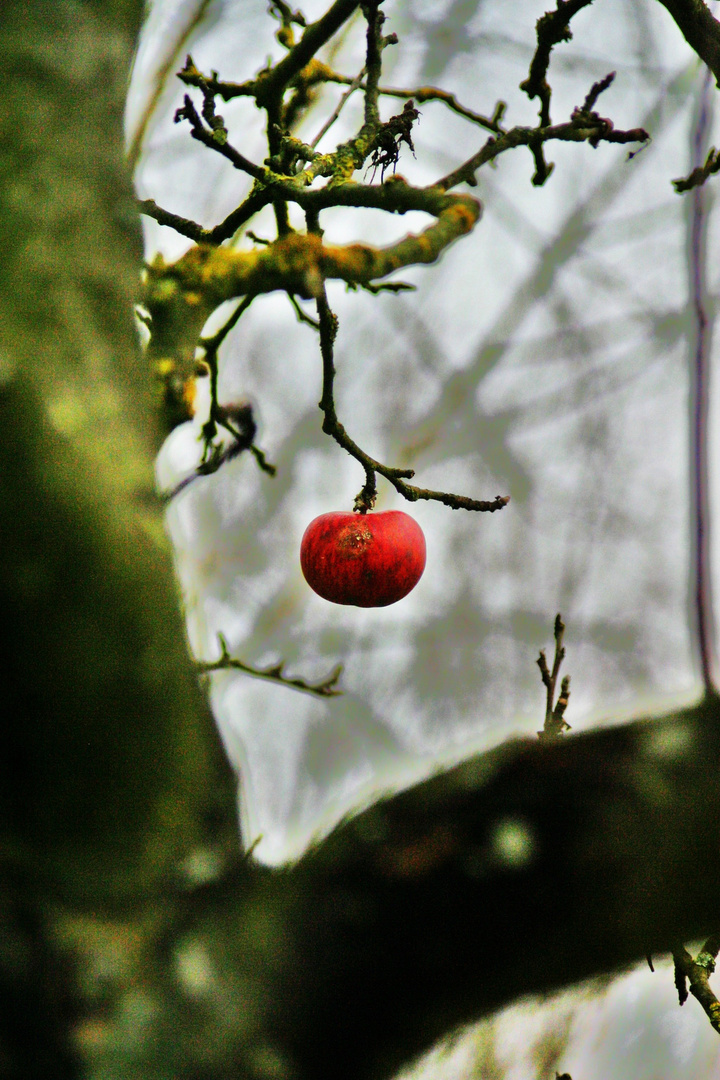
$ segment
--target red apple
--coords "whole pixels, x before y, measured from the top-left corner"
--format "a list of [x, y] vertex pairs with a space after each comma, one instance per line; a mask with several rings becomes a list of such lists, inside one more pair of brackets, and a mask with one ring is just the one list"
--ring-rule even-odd
[[310, 587], [323, 598], [334, 603], [364, 607], [387, 606], [400, 600], [412, 590], [422, 575], [426, 560], [425, 538], [419, 525], [408, 515], [401, 511], [386, 511], [374, 513], [331, 512], [319, 516], [308, 525], [301, 543], [300, 557], [303, 574]]

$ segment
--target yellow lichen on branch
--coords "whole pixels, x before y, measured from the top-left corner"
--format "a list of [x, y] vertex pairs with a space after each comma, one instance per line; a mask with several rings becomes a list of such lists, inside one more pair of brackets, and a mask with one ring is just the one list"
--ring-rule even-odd
[[256, 295], [281, 290], [307, 298], [320, 296], [325, 280], [338, 279], [357, 285], [369, 284], [407, 266], [434, 262], [453, 241], [471, 231], [481, 214], [481, 203], [467, 194], [450, 194], [434, 189], [414, 189], [399, 178], [385, 186], [392, 190], [386, 198], [380, 188], [351, 186], [374, 194], [374, 203], [387, 202], [394, 208], [423, 209], [436, 215], [436, 221], [419, 234], [411, 234], [384, 249], [360, 243], [344, 246], [325, 245], [319, 235], [291, 233], [262, 248], [246, 251], [198, 243], [172, 265], [160, 260], [148, 268], [144, 302], [152, 321], [151, 354], [155, 363], [173, 361], [181, 378], [191, 375], [197, 341], [210, 314], [224, 302], [241, 296]]

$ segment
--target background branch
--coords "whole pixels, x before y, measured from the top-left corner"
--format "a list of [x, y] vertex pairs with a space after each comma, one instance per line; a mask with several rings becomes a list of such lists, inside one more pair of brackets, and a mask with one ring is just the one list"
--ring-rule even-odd
[[[691, 477], [692, 564], [693, 600], [698, 659], [705, 692], [715, 694], [715, 627], [711, 567], [711, 519], [709, 445], [710, 378], [715, 306], [709, 298], [707, 257], [709, 221], [708, 194], [703, 185], [695, 186], [689, 199], [691, 219], [688, 259], [694, 335], [691, 371]], [[714, 94], [710, 70], [706, 68], [700, 92], [692, 144], [693, 163], [699, 167], [705, 154], [712, 117], [712, 98]]]
[[714, 973], [718, 954], [720, 950], [720, 937], [714, 936], [707, 940], [695, 959], [683, 946], [672, 951], [675, 965], [675, 980], [678, 990], [680, 1006], [684, 1004], [688, 996], [688, 983], [690, 992], [700, 1004], [708, 1017], [713, 1028], [720, 1034], [720, 1004], [709, 983], [710, 976]]

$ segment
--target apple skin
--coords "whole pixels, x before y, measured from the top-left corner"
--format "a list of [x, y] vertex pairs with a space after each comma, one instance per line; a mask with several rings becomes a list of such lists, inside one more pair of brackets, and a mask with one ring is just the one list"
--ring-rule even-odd
[[301, 568], [308, 584], [318, 595], [333, 603], [363, 607], [387, 606], [400, 600], [414, 588], [422, 575], [426, 560], [426, 548], [424, 534], [415, 520], [403, 512], [394, 510], [372, 513], [330, 512], [315, 518], [308, 526], [302, 539], [300, 553]]

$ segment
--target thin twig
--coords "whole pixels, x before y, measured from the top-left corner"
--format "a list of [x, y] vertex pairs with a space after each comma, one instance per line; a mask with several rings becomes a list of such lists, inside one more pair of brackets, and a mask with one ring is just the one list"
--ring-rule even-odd
[[247, 237], [260, 246], [265, 247], [269, 245], [273, 241], [259, 236], [252, 231], [248, 229], [245, 234]]
[[165, 60], [155, 74], [152, 90], [127, 153], [129, 169], [134, 170], [140, 156], [149, 124], [166, 87], [169, 74], [176, 64], [190, 36], [202, 21], [211, 0], [202, 0], [191, 9], [191, 15], [186, 25], [181, 30], [174, 47], [167, 55]]
[[328, 676], [315, 683], [308, 681], [301, 677], [291, 677], [284, 674], [284, 661], [265, 668], [259, 668], [230, 656], [226, 640], [222, 634], [217, 634], [222, 656], [216, 661], [201, 661], [196, 663], [197, 670], [204, 674], [225, 670], [238, 670], [254, 677], [264, 679], [303, 692], [324, 698], [342, 695], [343, 691], [337, 685], [343, 670], [342, 665], [337, 665]]
[[324, 285], [316, 300], [319, 322], [320, 342], [323, 365], [323, 390], [319, 406], [324, 415], [322, 430], [332, 438], [364, 467], [366, 474], [366, 484], [355, 500], [355, 508], [361, 511], [370, 509], [374, 500], [374, 474], [378, 473], [387, 479], [407, 501], [427, 500], [438, 501], [454, 509], [464, 509], [469, 511], [492, 512], [503, 508], [509, 501], [509, 496], [497, 496], [494, 500], [482, 501], [455, 494], [419, 488], [404, 481], [414, 476], [414, 470], [389, 467], [366, 454], [349, 436], [337, 417], [334, 400], [334, 342], [338, 327], [337, 318], [329, 307]]
[[275, 476], [277, 473], [277, 467], [268, 461], [264, 452], [253, 443], [248, 447], [248, 451], [252, 454], [261, 470], [271, 476]]
[[178, 495], [199, 478], [214, 474], [224, 464], [236, 456], [238, 452], [235, 444], [221, 449], [216, 445], [212, 454], [203, 462], [194, 469], [192, 473], [185, 477], [169, 491], [160, 495], [162, 503], [168, 503], [175, 499]]
[[288, 292], [287, 295], [295, 311], [298, 321], [307, 325], [308, 325], [317, 331], [321, 328], [319, 322], [311, 317], [303, 310], [294, 294]]
[[[225, 461], [234, 459], [244, 450], [250, 451], [255, 458], [261, 470], [273, 477], [277, 471], [276, 467], [267, 461], [265, 454], [252, 442], [257, 430], [251, 407], [247, 402], [220, 406], [218, 399], [218, 349], [256, 297], [248, 294], [239, 304], [223, 326], [211, 338], [200, 338], [198, 343], [204, 350], [211, 377], [211, 402], [209, 419], [202, 429], [206, 442], [206, 451], [212, 446], [210, 460], [214, 466], [210, 471], [215, 472]], [[233, 438], [233, 442], [227, 449], [213, 445], [218, 426], [223, 427]], [[204, 453], [203, 462], [199, 468], [205, 470], [199, 475], [209, 475]]]
[[603, 78], [593, 84], [582, 105], [580, 111], [585, 114], [591, 114], [599, 96], [610, 87], [614, 81], [617, 73], [613, 71]]
[[230, 418], [236, 413], [249, 406], [244, 402], [239, 406], [219, 406], [214, 422], [232, 435], [234, 441], [225, 447], [207, 439], [202, 461], [193, 471], [168, 492], [160, 496], [164, 503], [168, 503], [199, 478], [211, 475], [218, 471], [225, 463], [235, 459], [241, 452], [246, 451], [252, 454], [261, 470], [272, 476], [276, 476], [277, 468], [268, 461], [264, 453], [254, 442], [248, 441], [248, 435], [239, 430]]
[[425, 86], [410, 90], [401, 88], [379, 87], [379, 95], [384, 96], [415, 100], [419, 103], [430, 101], [440, 101], [457, 114], [486, 129], [497, 134], [502, 134], [501, 120], [506, 108], [505, 102], [499, 101], [491, 118], [477, 113], [458, 102], [454, 94], [434, 87]]
[[246, 445], [241, 445], [236, 431], [226, 421], [218, 420], [219, 426], [232, 433], [235, 441], [228, 446], [223, 447], [215, 446], [212, 454], [187, 476], [167, 492], [163, 492], [160, 497], [163, 503], [172, 502], [178, 495], [202, 476], [211, 476], [215, 473], [228, 461], [232, 461], [244, 450], [253, 455], [261, 470], [271, 476], [275, 476], [277, 472], [275, 465], [271, 464], [260, 448], [253, 443]]
[[[217, 472], [220, 467], [246, 450], [252, 453], [261, 469], [270, 475], [275, 475], [276, 467], [268, 462], [263, 452], [254, 444], [253, 440], [257, 429], [250, 404], [246, 402], [222, 406], [218, 400], [218, 350], [255, 298], [252, 294], [244, 297], [220, 329], [212, 336], [199, 339], [198, 344], [204, 351], [204, 359], [210, 375], [210, 414], [202, 429], [204, 448], [201, 462], [192, 473], [181, 481], [164, 497], [165, 501], [170, 501], [197, 479]], [[231, 445], [223, 446], [215, 442], [218, 427], [223, 427], [233, 438]]]
[[352, 81], [333, 112], [321, 129], [309, 145], [314, 150], [322, 138], [337, 120], [344, 106], [349, 98], [359, 87], [366, 73], [366, 69], [364, 66], [359, 74]]
[[[378, 96], [413, 99], [420, 103], [431, 101], [440, 101], [457, 114], [494, 133], [501, 134], [503, 130], [501, 123], [506, 107], [506, 102], [498, 101], [491, 118], [477, 113], [458, 102], [454, 94], [435, 87], [427, 86], [411, 89], [378, 86]], [[337, 119], [348, 98], [359, 88], [366, 89], [361, 82], [367, 73], [364, 66], [360, 73], [353, 79], [333, 73], [332, 81], [349, 86], [334, 112], [310, 145], [314, 149], [321, 139]], [[384, 38], [383, 45], [389, 40]]]
[[683, 193], [704, 184], [709, 176], [720, 171], [720, 152], [712, 147], [708, 153], [704, 165], [695, 167], [687, 177], [675, 179], [672, 183], [676, 193]]
[[382, 27], [385, 20], [385, 15], [380, 9], [380, 0], [366, 0], [363, 10], [367, 21], [366, 50], [366, 58], [365, 69], [367, 73], [365, 89], [365, 99], [364, 118], [366, 127], [378, 126], [380, 122], [379, 105], [379, 84], [382, 62]]
[[565, 655], [563, 641], [565, 626], [559, 613], [557, 614], [554, 626], [555, 650], [552, 671], [548, 667], [545, 650], [541, 649], [537, 661], [541, 674], [542, 681], [546, 689], [546, 710], [543, 730], [537, 734], [544, 739], [554, 738], [560, 735], [566, 730], [570, 730], [570, 726], [564, 718], [570, 695], [570, 676], [564, 676], [557, 701], [555, 701], [555, 694], [560, 668]]
[[272, 193], [267, 189], [256, 185], [241, 205], [234, 210], [221, 222], [210, 231], [209, 241], [216, 244], [220, 244], [225, 240], [230, 238], [248, 221], [257, 213], [272, 201]]
[[188, 54], [183, 69], [177, 72], [177, 77], [186, 85], [200, 88], [204, 85], [215, 95], [220, 97], [227, 102], [241, 96], [254, 97], [257, 80], [249, 80], [241, 84], [228, 82], [219, 80], [217, 73], [213, 72], [209, 77], [202, 74], [195, 65], [192, 56]]
[[176, 232], [189, 238], [197, 243], [212, 242], [212, 230], [208, 230], [193, 221], [159, 207], [153, 199], [138, 200], [138, 208], [139, 212], [156, 220], [159, 224], [173, 228]]
[[348, 289], [354, 290], [359, 287], [375, 295], [379, 294], [383, 292], [397, 293], [413, 291], [417, 291], [417, 286], [413, 284], [405, 282], [387, 282], [378, 284], [366, 283], [360, 283], [360, 285], [353, 283], [348, 283]]
[[[496, 137], [491, 137], [480, 150], [459, 167], [437, 182], [436, 186], [446, 191], [463, 182], [476, 186], [475, 172], [483, 165], [493, 160], [503, 153], [518, 146], [527, 146], [536, 151], [551, 140], [577, 142], [590, 142], [594, 147], [601, 142], [616, 143], [647, 142], [651, 136], [642, 128], [619, 130], [614, 128], [611, 121], [600, 117], [588, 117], [577, 111], [575, 115], [569, 122], [544, 128], [515, 127]], [[539, 186], [537, 181], [538, 171], [536, 166], [535, 186]], [[546, 178], [550, 170], [546, 167]]]
[[252, 294], [243, 298], [221, 328], [212, 336], [208, 338], [201, 337], [198, 342], [199, 346], [203, 349], [206, 355], [210, 353], [216, 353], [230, 332], [250, 306], [255, 298]]
[[264, 182], [268, 181], [272, 176], [267, 169], [256, 165], [238, 151], [227, 142], [225, 129], [221, 127], [209, 130], [205, 128], [189, 95], [184, 95], [184, 105], [175, 111], [174, 122], [177, 123], [186, 118], [191, 126], [191, 133], [192, 137], [228, 159], [236, 169], [245, 172], [257, 180]]
[[[218, 400], [218, 350], [227, 335], [250, 305], [255, 297], [246, 295], [220, 330], [210, 338], [200, 339], [198, 344], [204, 349], [206, 363], [210, 376], [210, 409], [208, 418], [202, 428], [204, 445], [201, 463], [196, 471], [203, 475], [216, 471], [224, 461], [236, 456], [251, 445], [257, 429], [250, 404], [244, 402], [239, 406], [221, 407]], [[215, 443], [219, 424], [229, 431], [235, 441], [226, 449]]]
[[269, 71], [257, 79], [254, 94], [259, 106], [266, 109], [269, 113], [278, 108], [284, 91], [292, 79], [305, 67], [318, 51], [335, 33], [360, 5], [360, 0], [337, 0], [321, 18], [308, 26], [299, 41], [282, 60]]
[[275, 35], [279, 43], [288, 49], [292, 48], [295, 44], [293, 25], [299, 26], [305, 29], [307, 25], [304, 15], [299, 10], [295, 11], [283, 0], [271, 0], [269, 13], [278, 17], [281, 24]]

